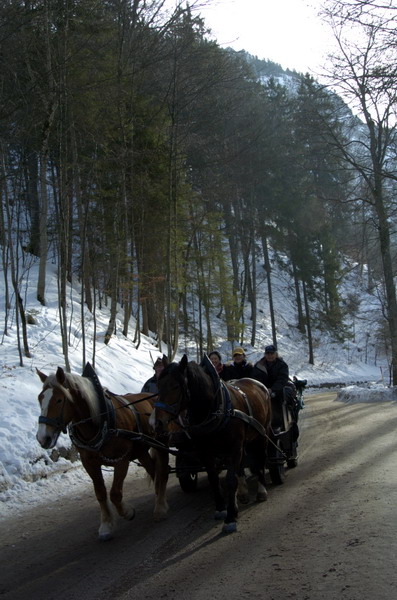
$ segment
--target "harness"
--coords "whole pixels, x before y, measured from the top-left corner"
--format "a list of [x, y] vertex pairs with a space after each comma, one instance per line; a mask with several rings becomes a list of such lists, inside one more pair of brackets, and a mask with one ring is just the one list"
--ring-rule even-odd
[[187, 425], [183, 425], [184, 433], [189, 437], [192, 435], [205, 435], [215, 433], [222, 430], [229, 422], [231, 418], [236, 418], [241, 420], [250, 426], [255, 428], [262, 436], [268, 437], [265, 429], [257, 419], [253, 415], [252, 408], [245, 393], [237, 386], [228, 381], [228, 385], [243, 396], [249, 414], [234, 408], [232, 403], [229, 389], [224, 381], [221, 380], [208, 356], [204, 355], [203, 359], [200, 365], [211, 378], [214, 391], [214, 407], [206, 420], [197, 424], [193, 424], [189, 423], [190, 393], [186, 377], [184, 381], [182, 400], [180, 399], [172, 404], [168, 404], [162, 401], [155, 402], [154, 406], [171, 415], [173, 421], [179, 416], [181, 405], [185, 402], [188, 407], [187, 418]]
[[83, 371], [82, 376], [89, 379], [93, 384], [99, 403], [99, 409], [101, 420], [98, 432], [90, 441], [84, 440], [79, 436], [77, 429], [77, 424], [72, 424], [68, 426], [68, 431], [71, 441], [76, 447], [86, 449], [98, 451], [116, 428], [116, 422], [114, 406], [107, 393], [106, 395], [97, 375], [90, 363], [87, 363]]
[[243, 421], [250, 426], [251, 426], [263, 436], [268, 438], [268, 435], [265, 429], [259, 421], [253, 416], [253, 412], [247, 396], [238, 386], [233, 384], [229, 382], [229, 384], [235, 390], [239, 392], [243, 397], [247, 406], [248, 414], [238, 409], [234, 409], [233, 416]]
[[220, 380], [220, 384], [216, 392], [216, 407], [207, 420], [202, 423], [195, 425], [190, 425], [187, 427], [189, 434], [207, 434], [222, 430], [234, 415], [235, 410], [233, 407], [231, 400], [230, 393], [224, 382]]
[[[156, 442], [152, 444], [152, 438], [143, 432], [142, 425], [141, 413], [135, 408], [134, 403], [129, 402], [123, 397], [113, 393], [103, 388], [96, 373], [90, 363], [87, 363], [81, 376], [88, 378], [92, 383], [99, 402], [100, 423], [98, 432], [92, 439], [88, 440], [84, 439], [79, 435], [78, 426], [86, 420], [77, 423], [66, 425], [63, 419], [63, 408], [59, 417], [55, 419], [43, 416], [39, 416], [39, 423], [49, 424], [64, 433], [68, 433], [72, 442], [77, 448], [95, 451], [99, 451], [108, 439], [112, 437], [118, 437], [134, 441], [140, 441], [159, 448], [164, 448], [164, 445]], [[127, 408], [133, 412], [135, 417], [137, 427], [137, 431], [133, 431], [116, 428], [116, 410], [111, 399], [116, 399], [121, 404], [120, 408]], [[126, 455], [116, 459], [110, 459], [102, 456], [107, 462], [117, 462], [125, 457]], [[140, 402], [148, 399], [153, 396], [148, 396], [134, 402]], [[92, 420], [90, 416], [87, 421]]]

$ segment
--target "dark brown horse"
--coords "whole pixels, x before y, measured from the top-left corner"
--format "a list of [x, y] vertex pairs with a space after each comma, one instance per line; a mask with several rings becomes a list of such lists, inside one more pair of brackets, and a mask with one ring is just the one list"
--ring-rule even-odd
[[107, 498], [107, 492], [102, 473], [101, 465], [114, 468], [113, 480], [110, 492], [110, 499], [120, 516], [131, 521], [135, 515], [135, 510], [126, 506], [123, 500], [123, 485], [131, 460], [137, 460], [141, 463], [154, 482], [156, 497], [154, 513], [156, 519], [165, 518], [168, 508], [165, 495], [168, 476], [168, 452], [153, 450], [149, 451], [150, 446], [146, 442], [152, 440], [153, 430], [149, 424], [149, 418], [153, 410], [151, 394], [136, 394], [116, 395], [103, 391], [98, 381], [89, 377], [66, 373], [60, 366], [55, 373], [48, 376], [37, 370], [44, 387], [38, 397], [41, 408], [37, 438], [42, 447], [47, 449], [54, 447], [61, 431], [66, 432], [67, 426], [72, 441], [79, 451], [82, 464], [92, 480], [101, 512], [99, 534], [101, 540], [112, 539], [114, 524], [112, 514]]
[[[194, 362], [188, 362], [185, 354], [179, 363], [172, 363], [165, 367], [158, 380], [159, 397], [155, 405], [156, 432], [160, 435], [169, 429], [170, 423], [177, 421], [182, 424], [201, 463], [207, 472], [214, 495], [216, 509], [215, 518], [224, 518], [223, 532], [235, 532], [238, 510], [236, 495], [242, 501], [248, 501], [248, 496], [244, 474], [245, 463], [258, 478], [257, 501], [266, 500], [265, 471], [267, 436], [270, 427], [271, 411], [270, 394], [260, 382], [247, 378], [224, 384], [211, 371], [211, 362], [203, 360], [203, 367]], [[226, 479], [227, 495], [226, 502], [221, 491], [219, 478], [220, 464], [226, 469]]]

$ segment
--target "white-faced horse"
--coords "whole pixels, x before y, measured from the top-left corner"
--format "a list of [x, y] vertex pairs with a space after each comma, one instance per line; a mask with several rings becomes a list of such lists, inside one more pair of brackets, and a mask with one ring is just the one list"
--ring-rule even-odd
[[110, 491], [110, 499], [120, 516], [131, 521], [135, 515], [135, 510], [131, 507], [127, 507], [123, 500], [123, 485], [131, 460], [137, 460], [144, 467], [154, 482], [156, 496], [154, 514], [156, 519], [165, 518], [168, 510], [166, 499], [166, 486], [168, 478], [168, 453], [161, 450], [150, 449], [153, 431], [148, 421], [153, 409], [152, 403], [153, 397], [149, 394], [137, 394], [115, 395], [102, 389], [92, 368], [88, 364], [86, 368], [92, 377], [66, 373], [60, 366], [54, 374], [48, 375], [36, 370], [44, 386], [39, 396], [41, 412], [37, 434], [37, 438], [42, 447], [48, 449], [54, 447], [61, 431], [66, 432], [68, 427], [70, 437], [80, 454], [82, 464], [92, 480], [101, 511], [99, 533], [99, 538], [104, 541], [112, 538], [114, 524], [102, 472], [102, 465], [114, 468], [113, 482]]

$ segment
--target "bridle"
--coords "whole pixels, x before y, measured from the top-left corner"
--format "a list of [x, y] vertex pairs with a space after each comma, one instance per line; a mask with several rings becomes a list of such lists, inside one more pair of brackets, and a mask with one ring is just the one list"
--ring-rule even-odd
[[40, 415], [38, 420], [39, 424], [49, 425], [55, 428], [56, 430], [65, 434], [67, 433], [67, 425], [64, 420], [64, 410], [66, 398], [64, 394], [62, 401], [62, 405], [60, 413], [58, 417], [54, 418], [49, 417]]
[[63, 419], [59, 417], [57, 418], [51, 418], [44, 416], [39, 416], [38, 420], [39, 424], [44, 424], [52, 426], [58, 431], [62, 431], [62, 433], [66, 434], [67, 432], [67, 428], [66, 424], [63, 420]]
[[172, 416], [167, 422], [168, 423], [177, 420], [180, 414], [183, 409], [188, 406], [190, 395], [187, 382], [187, 379], [184, 375], [182, 383], [179, 380], [179, 395], [178, 399], [174, 402], [170, 403], [166, 403], [161, 399], [163, 395], [159, 389], [158, 396], [158, 401], [153, 404], [154, 408], [159, 409]]

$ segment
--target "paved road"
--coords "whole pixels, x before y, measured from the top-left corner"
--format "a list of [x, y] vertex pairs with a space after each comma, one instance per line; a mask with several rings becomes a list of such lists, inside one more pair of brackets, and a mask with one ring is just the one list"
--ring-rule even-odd
[[129, 522], [119, 521], [115, 539], [106, 543], [97, 542], [98, 510], [90, 487], [76, 498], [65, 495], [62, 501], [48, 497], [46, 505], [1, 524], [0, 551], [0, 600], [138, 600], [239, 600], [245, 598], [267, 600], [390, 600], [395, 598], [397, 579], [395, 560], [397, 552], [397, 403], [345, 404], [335, 401], [335, 394], [323, 393], [307, 398], [301, 421], [299, 467], [288, 472], [284, 485], [276, 487], [269, 484], [269, 501], [261, 504], [252, 503], [241, 508], [238, 533], [230, 535], [221, 534], [221, 524], [213, 521], [212, 500], [204, 475], [200, 477], [197, 493], [187, 495], [181, 491], [173, 474], [169, 490], [170, 516], [167, 521], [157, 524], [152, 521], [153, 500], [145, 480], [131, 478], [126, 487], [126, 497], [131, 497], [137, 512], [136, 520]]

